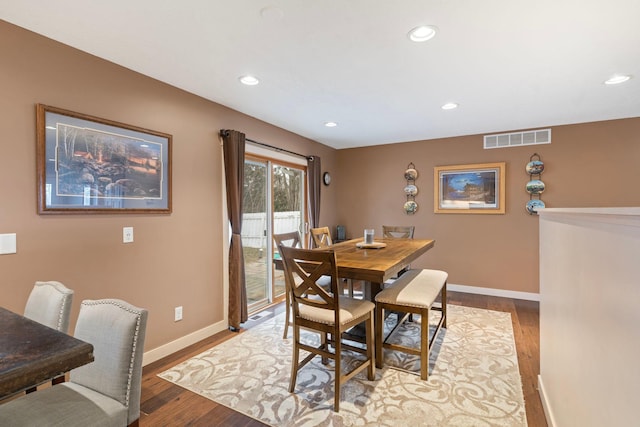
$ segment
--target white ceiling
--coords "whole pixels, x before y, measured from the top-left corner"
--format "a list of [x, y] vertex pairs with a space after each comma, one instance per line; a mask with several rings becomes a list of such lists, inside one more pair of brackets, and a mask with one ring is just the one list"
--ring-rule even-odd
[[[546, 126], [640, 116], [640, 0], [627, 0], [181, 0], [0, 0], [0, 18], [231, 108], [335, 148], [345, 148], [473, 134], [536, 128]], [[406, 35], [413, 26], [434, 25], [440, 30], [430, 42], [415, 44]], [[603, 81], [617, 73], [634, 75], [628, 83], [605, 87]], [[262, 82], [256, 86], [243, 86], [237, 78], [244, 74], [256, 75]], [[439, 107], [446, 102], [459, 102], [459, 109], [444, 111]], [[337, 128], [324, 127], [326, 121], [338, 122]]]

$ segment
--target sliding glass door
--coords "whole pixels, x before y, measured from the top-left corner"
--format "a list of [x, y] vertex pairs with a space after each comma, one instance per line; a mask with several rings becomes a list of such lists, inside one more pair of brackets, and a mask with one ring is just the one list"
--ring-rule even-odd
[[274, 269], [272, 260], [279, 255], [273, 246], [272, 234], [293, 231], [299, 231], [304, 238], [305, 212], [305, 167], [262, 157], [246, 155], [245, 168], [242, 235], [244, 251], [247, 294], [250, 313], [283, 299], [285, 287], [282, 272]]

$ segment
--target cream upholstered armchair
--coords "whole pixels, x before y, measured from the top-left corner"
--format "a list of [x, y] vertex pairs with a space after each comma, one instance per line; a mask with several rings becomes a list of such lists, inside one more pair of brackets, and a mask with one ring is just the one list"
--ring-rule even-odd
[[[74, 291], [68, 288], [61, 283], [56, 281], [37, 281], [32, 290], [25, 305], [24, 316], [39, 323], [64, 333], [68, 333], [70, 315]], [[57, 384], [65, 381], [64, 375], [63, 375], [53, 379], [51, 384]], [[37, 388], [35, 386], [26, 390], [27, 394], [36, 391]]]
[[25, 307], [24, 316], [45, 325], [62, 332], [67, 333], [68, 331], [70, 314], [74, 291], [68, 288], [59, 282], [53, 281], [37, 281], [34, 286], [29, 296]]
[[0, 405], [0, 426], [111, 426], [118, 427], [138, 425], [140, 414], [140, 400], [143, 351], [148, 311], [116, 299], [99, 300], [87, 300], [82, 302], [74, 336], [94, 345], [94, 362], [71, 371], [70, 381], [28, 394]]

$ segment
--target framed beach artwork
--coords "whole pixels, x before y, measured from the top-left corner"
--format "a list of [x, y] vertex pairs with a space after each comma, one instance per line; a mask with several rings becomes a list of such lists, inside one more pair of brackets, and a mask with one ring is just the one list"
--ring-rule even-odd
[[171, 213], [171, 135], [49, 106], [38, 104], [36, 116], [37, 138], [36, 156], [37, 172], [38, 214], [126, 213]]
[[434, 167], [434, 213], [481, 214], [505, 214], [505, 162], [492, 163], [444, 166]]

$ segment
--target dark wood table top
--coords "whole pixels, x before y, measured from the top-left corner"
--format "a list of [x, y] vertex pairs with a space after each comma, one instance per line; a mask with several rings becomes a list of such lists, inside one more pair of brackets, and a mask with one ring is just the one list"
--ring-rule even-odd
[[0, 307], [0, 399], [47, 381], [94, 360], [92, 345], [83, 341]]

